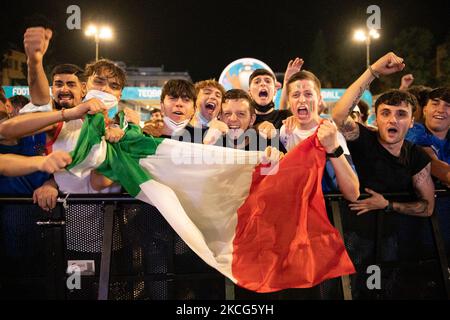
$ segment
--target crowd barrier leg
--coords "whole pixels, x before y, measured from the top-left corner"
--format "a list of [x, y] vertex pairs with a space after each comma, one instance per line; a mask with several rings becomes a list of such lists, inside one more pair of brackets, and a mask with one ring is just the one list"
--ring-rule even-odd
[[435, 240], [436, 247], [438, 254], [440, 264], [443, 277], [443, 280], [448, 301], [450, 298], [450, 270], [449, 266], [445, 247], [441, 231], [439, 225], [436, 209], [436, 207], [430, 219], [432, 227], [434, 240]]
[[235, 286], [233, 282], [229, 279], [225, 277], [225, 299], [228, 300], [235, 300]]
[[[334, 225], [341, 235], [342, 238], [344, 238], [341, 216], [340, 212], [339, 201], [336, 200], [332, 200], [331, 203], [333, 219]], [[349, 275], [344, 275], [346, 276], [341, 276], [341, 281], [343, 293], [344, 300], [352, 300], [352, 296], [350, 279]]]
[[105, 204], [104, 221], [104, 228], [102, 244], [101, 262], [100, 267], [99, 281], [98, 300], [108, 300], [109, 286], [110, 272], [111, 262], [112, 240], [113, 233], [114, 215], [114, 211], [116, 207], [116, 204]]

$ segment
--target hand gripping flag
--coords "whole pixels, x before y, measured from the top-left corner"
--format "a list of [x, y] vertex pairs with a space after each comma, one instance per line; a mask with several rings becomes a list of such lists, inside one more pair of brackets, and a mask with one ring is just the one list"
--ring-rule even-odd
[[193, 251], [206, 262], [240, 286], [258, 292], [270, 292], [288, 288], [305, 288], [315, 286], [324, 280], [356, 272], [339, 234], [329, 221], [321, 188], [321, 181], [325, 163], [325, 153], [319, 144], [316, 135], [311, 136], [291, 151], [281, 160], [276, 174], [263, 174], [270, 168], [252, 160], [259, 159], [261, 153], [207, 145], [194, 144], [143, 135], [139, 126], [129, 124], [120, 142], [111, 144], [104, 141], [104, 115], [86, 116], [76, 147], [72, 154], [74, 162], [66, 169], [80, 177], [86, 176], [94, 169], [123, 186], [129, 194], [156, 207], [172, 227]]

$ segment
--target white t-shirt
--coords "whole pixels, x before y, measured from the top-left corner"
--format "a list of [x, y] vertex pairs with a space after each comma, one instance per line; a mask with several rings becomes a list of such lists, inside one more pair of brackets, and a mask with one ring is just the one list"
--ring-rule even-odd
[[[63, 170], [54, 173], [55, 180], [60, 190], [65, 193], [115, 193], [120, 192], [121, 188], [120, 185], [114, 184], [111, 186], [100, 191], [97, 191], [93, 189], [90, 183], [90, 175], [80, 178], [67, 171]], [[72, 151], [75, 149], [78, 138], [80, 134], [83, 123], [84, 122], [80, 119], [68, 121], [63, 123], [63, 125], [52, 146], [52, 151], [61, 150], [68, 152]]]
[[[280, 140], [288, 152], [292, 149], [298, 144], [313, 134], [317, 130], [318, 126], [315, 127], [308, 130], [304, 130], [297, 128], [290, 134], [288, 135], [286, 132], [285, 124], [280, 129]], [[348, 148], [344, 137], [341, 132], [337, 131], [337, 137], [339, 145], [343, 148], [345, 154], [349, 155], [350, 153]]]

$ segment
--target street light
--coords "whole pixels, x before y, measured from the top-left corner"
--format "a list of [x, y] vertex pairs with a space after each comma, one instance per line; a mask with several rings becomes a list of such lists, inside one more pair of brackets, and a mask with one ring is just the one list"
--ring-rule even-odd
[[370, 64], [370, 50], [371, 38], [376, 39], [380, 38], [380, 34], [375, 30], [377, 29], [370, 29], [368, 33], [366, 31], [362, 30], [356, 30], [354, 34], [354, 39], [361, 42], [365, 41], [366, 45], [366, 60], [367, 68], [369, 68]]
[[93, 36], [95, 41], [96, 47], [96, 55], [95, 60], [98, 61], [99, 53], [99, 47], [100, 39], [106, 40], [111, 39], [113, 35], [112, 33], [112, 29], [106, 26], [104, 26], [99, 29], [96, 25], [92, 24], [90, 25], [89, 25], [85, 32], [85, 35], [89, 37]]

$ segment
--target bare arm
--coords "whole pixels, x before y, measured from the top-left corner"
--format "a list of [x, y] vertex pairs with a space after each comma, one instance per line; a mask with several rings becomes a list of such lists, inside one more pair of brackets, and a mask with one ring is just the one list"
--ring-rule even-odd
[[0, 124], [0, 135], [7, 139], [17, 138], [33, 134], [47, 127], [62, 121], [78, 119], [82, 118], [87, 113], [91, 114], [103, 111], [105, 107], [103, 103], [100, 100], [93, 98], [73, 108], [56, 111], [34, 113], [26, 114], [14, 117]]
[[434, 194], [435, 191], [433, 182], [430, 174], [431, 168], [431, 164], [429, 164], [424, 168], [420, 172], [413, 176], [413, 185], [420, 200], [413, 202], [404, 203], [398, 202], [394, 202], [393, 205], [394, 210], [400, 213], [416, 216], [428, 217], [432, 215], [434, 209], [434, 205], [435, 201]]
[[50, 173], [53, 173], [71, 163], [71, 158], [69, 154], [65, 152], [59, 151], [47, 156], [36, 156], [30, 157], [13, 154], [0, 154], [0, 174], [7, 176], [23, 176], [38, 171], [42, 171]]
[[390, 52], [375, 62], [371, 67], [372, 70], [368, 69], [349, 87], [341, 98], [336, 104], [332, 112], [332, 117], [339, 129], [344, 135], [347, 140], [356, 140], [359, 136], [359, 128], [352, 118], [349, 117], [350, 109], [357, 104], [364, 92], [375, 78], [375, 75], [388, 75], [402, 70], [405, 66], [403, 63], [403, 59]]
[[287, 84], [288, 80], [292, 77], [292, 75], [300, 71], [302, 66], [304, 62], [303, 59], [297, 57], [295, 60], [290, 60], [287, 66], [287, 68], [285, 72], [283, 86], [280, 99], [279, 110], [283, 110], [288, 109], [287, 100], [288, 102], [287, 91]]
[[[332, 164], [334, 169], [338, 186], [340, 191], [347, 200], [352, 201], [356, 201], [360, 195], [359, 190], [359, 182], [358, 178], [343, 154], [337, 158], [329, 158]], [[324, 120], [322, 124], [320, 124], [317, 135], [319, 141], [322, 145], [327, 153], [331, 153], [339, 147], [339, 143], [337, 137], [337, 129], [329, 120]]]
[[450, 185], [450, 165], [447, 163], [438, 159], [436, 155], [433, 150], [429, 147], [424, 147], [422, 148], [431, 158], [431, 174], [438, 179], [444, 184], [449, 187]]
[[337, 183], [340, 191], [346, 200], [353, 202], [357, 200], [360, 196], [359, 187], [360, 187], [358, 178], [344, 155], [339, 156], [341, 157], [335, 158], [329, 158], [333, 166], [336, 176]]
[[111, 186], [114, 182], [114, 181], [98, 173], [94, 170], [92, 172], [91, 170], [90, 181], [91, 185], [93, 189], [97, 191], [101, 191], [101, 190]]
[[24, 35], [24, 46], [27, 57], [28, 73], [28, 82], [30, 93], [32, 103], [36, 105], [43, 105], [48, 104], [50, 100], [49, 85], [43, 66], [43, 57], [49, 45], [50, 40], [52, 36], [52, 31], [49, 29], [45, 29], [41, 27], [35, 27], [33, 28], [28, 28]]

